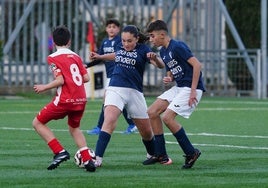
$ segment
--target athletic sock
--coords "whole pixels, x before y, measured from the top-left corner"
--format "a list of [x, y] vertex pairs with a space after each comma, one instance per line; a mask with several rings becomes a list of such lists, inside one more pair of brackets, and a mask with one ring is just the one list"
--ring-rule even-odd
[[102, 105], [102, 107], [101, 112], [99, 116], [98, 125], [97, 125], [101, 130], [102, 126], [102, 125], [104, 121], [104, 105]]
[[154, 136], [151, 140], [147, 141], [142, 139], [144, 145], [148, 154], [152, 156], [153, 155], [155, 155], [156, 145], [155, 141], [155, 137]]
[[55, 137], [53, 140], [52, 138], [52, 140], [48, 142], [48, 145], [55, 155], [56, 154], [57, 154], [61, 152], [62, 151], [64, 151], [64, 148], [63, 147]]
[[89, 153], [88, 148], [89, 147], [84, 147], [80, 149], [80, 153], [82, 158], [82, 162], [85, 162], [92, 159]]
[[156, 152], [155, 150], [156, 155], [161, 155], [159, 156], [167, 155], [165, 144], [165, 141], [164, 134], [160, 134], [162, 135], [155, 135], [155, 144]]
[[186, 155], [190, 155], [194, 154], [195, 151], [193, 146], [187, 136], [183, 128], [182, 127], [179, 131], [174, 134], [173, 134], [176, 138], [179, 144], [183, 151]]
[[101, 131], [98, 138], [96, 145], [96, 149], [95, 150], [96, 156], [103, 157], [105, 151], [108, 144], [110, 140], [111, 136], [110, 134], [103, 131]]

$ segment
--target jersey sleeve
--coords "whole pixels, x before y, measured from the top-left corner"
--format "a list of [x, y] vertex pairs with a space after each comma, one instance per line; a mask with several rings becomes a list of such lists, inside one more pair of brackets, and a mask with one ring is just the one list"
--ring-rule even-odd
[[181, 42], [180, 42], [178, 46], [174, 49], [174, 53], [175, 55], [179, 55], [183, 60], [188, 61], [189, 58], [193, 57], [193, 55], [191, 51], [187, 45], [185, 43]]
[[50, 69], [53, 74], [54, 78], [56, 78], [58, 76], [62, 75], [62, 71], [61, 70], [53, 60], [53, 57], [48, 56], [47, 61]]

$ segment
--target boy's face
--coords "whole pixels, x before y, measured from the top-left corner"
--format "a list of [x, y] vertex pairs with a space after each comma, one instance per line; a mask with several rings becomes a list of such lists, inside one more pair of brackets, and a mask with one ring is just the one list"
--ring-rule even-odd
[[159, 47], [164, 45], [164, 41], [165, 35], [164, 31], [153, 31], [149, 33], [149, 38], [150, 36], [149, 40], [152, 45], [156, 47]]
[[109, 38], [112, 38], [119, 34], [120, 29], [117, 25], [113, 24], [108, 24], [106, 27], [106, 31], [108, 35]]

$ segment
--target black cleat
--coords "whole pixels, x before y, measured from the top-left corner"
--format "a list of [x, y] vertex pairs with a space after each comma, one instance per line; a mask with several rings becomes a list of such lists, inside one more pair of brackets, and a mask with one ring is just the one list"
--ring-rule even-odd
[[68, 152], [66, 151], [62, 151], [64, 152], [61, 152], [55, 155], [52, 162], [48, 168], [46, 169], [51, 170], [52, 170], [56, 168], [60, 165], [61, 162], [66, 161], [70, 159], [70, 156]]
[[154, 164], [158, 162], [161, 164], [166, 165], [172, 164], [172, 160], [167, 156], [169, 155], [165, 155], [163, 156], [152, 156], [143, 162], [143, 165], [150, 165]]
[[192, 155], [184, 155], [185, 159], [185, 164], [181, 167], [184, 169], [188, 169], [192, 167], [197, 159], [198, 159], [201, 154], [201, 152], [197, 149], [195, 149], [195, 153]]
[[84, 163], [84, 167], [86, 170], [87, 171], [94, 172], [96, 169], [94, 162], [91, 160], [88, 161]]

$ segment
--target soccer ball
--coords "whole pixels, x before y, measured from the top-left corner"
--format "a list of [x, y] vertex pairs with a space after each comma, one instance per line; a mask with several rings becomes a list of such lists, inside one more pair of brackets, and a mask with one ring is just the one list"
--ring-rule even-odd
[[[74, 162], [78, 167], [83, 168], [84, 168], [84, 163], [83, 165], [82, 158], [80, 152], [80, 150], [78, 150], [74, 156]], [[93, 151], [90, 147], [88, 150], [88, 151], [94, 163], [95, 159], [96, 161], [96, 156], [94, 150]]]

